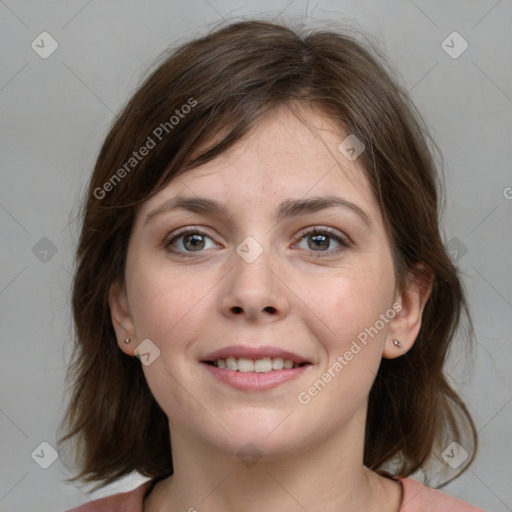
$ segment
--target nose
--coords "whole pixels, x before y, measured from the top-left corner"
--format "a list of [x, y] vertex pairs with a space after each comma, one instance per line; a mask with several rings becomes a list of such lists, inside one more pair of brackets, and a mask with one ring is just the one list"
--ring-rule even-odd
[[223, 314], [231, 319], [238, 317], [254, 322], [264, 322], [275, 321], [286, 316], [289, 309], [288, 290], [284, 283], [284, 279], [280, 274], [277, 259], [273, 257], [269, 249], [265, 249], [255, 261], [249, 262], [245, 260], [236, 253], [233, 254], [233, 265], [224, 282], [224, 288], [221, 300], [221, 309]]

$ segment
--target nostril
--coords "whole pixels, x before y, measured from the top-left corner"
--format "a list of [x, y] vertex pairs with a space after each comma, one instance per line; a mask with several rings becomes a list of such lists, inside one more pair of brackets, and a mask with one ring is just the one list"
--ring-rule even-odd
[[265, 306], [264, 311], [271, 313], [275, 313], [276, 309], [274, 307], [268, 306], [270, 307], [266, 307]]
[[242, 308], [238, 307], [233, 307], [232, 309], [234, 313], [239, 314], [242, 312]]

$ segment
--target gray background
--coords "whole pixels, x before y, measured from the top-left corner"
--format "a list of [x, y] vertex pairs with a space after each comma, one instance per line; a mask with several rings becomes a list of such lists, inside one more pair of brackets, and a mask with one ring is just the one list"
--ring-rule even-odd
[[[445, 236], [464, 273], [477, 335], [472, 361], [457, 348], [449, 362], [456, 388], [468, 402], [480, 434], [480, 452], [472, 468], [443, 490], [496, 512], [512, 511], [512, 445], [510, 438], [512, 420], [511, 323], [512, 308], [511, 237], [512, 185], [512, 125], [512, 4], [510, 0], [454, 1], [358, 1], [322, 0], [315, 2], [277, 0], [254, 2], [237, 0], [137, 1], [0, 1], [1, 51], [0, 105], [1, 113], [1, 168], [0, 217], [2, 233], [0, 287], [2, 342], [0, 404], [0, 512], [59, 511], [87, 501], [87, 487], [63, 482], [72, 472], [59, 458], [47, 469], [42, 469], [30, 456], [43, 440], [56, 448], [56, 430], [63, 412], [65, 367], [70, 355], [69, 291], [78, 226], [75, 220], [77, 204], [111, 120], [127, 99], [147, 65], [169, 45], [204, 32], [205, 26], [225, 18], [275, 16], [318, 24], [331, 20], [361, 28], [373, 35], [400, 73], [444, 154], [449, 198], [444, 217]], [[60, 46], [48, 59], [42, 59], [30, 46], [42, 31], [48, 31]], [[469, 48], [455, 60], [444, 51], [440, 43], [455, 30], [469, 43]], [[135, 475], [92, 495], [101, 496], [132, 488], [145, 479]]]

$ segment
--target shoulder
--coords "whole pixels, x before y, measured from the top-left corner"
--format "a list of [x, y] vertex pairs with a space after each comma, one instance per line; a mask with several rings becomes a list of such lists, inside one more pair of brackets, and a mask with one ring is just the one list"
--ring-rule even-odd
[[403, 497], [401, 506], [399, 512], [485, 512], [484, 510], [473, 506], [456, 498], [450, 496], [438, 490], [432, 489], [411, 478], [401, 479], [403, 491]]
[[[415, 480], [407, 478], [401, 480], [403, 491], [403, 497], [401, 506], [399, 512], [485, 512], [484, 510], [473, 506], [439, 491], [427, 487]], [[124, 510], [132, 512], [142, 512], [144, 500], [151, 486], [152, 481], [148, 481], [131, 491], [117, 494], [89, 502], [78, 507], [65, 511], [68, 512], [97, 512], [99, 508], [103, 512], [117, 512], [120, 510]]]
[[151, 486], [152, 482], [151, 479], [131, 491], [123, 493], [120, 493], [103, 498], [91, 501], [65, 512], [98, 512], [99, 509], [102, 512], [118, 512], [121, 510], [128, 512], [142, 512], [144, 499], [146, 496]]

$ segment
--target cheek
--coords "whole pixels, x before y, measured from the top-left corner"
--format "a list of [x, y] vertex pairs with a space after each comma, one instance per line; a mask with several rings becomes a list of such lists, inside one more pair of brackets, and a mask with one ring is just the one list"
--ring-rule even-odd
[[[311, 297], [311, 303], [315, 304], [324, 322], [329, 328], [325, 344], [330, 363], [340, 355], [343, 356], [348, 350], [358, 354], [353, 359], [358, 359], [361, 364], [366, 364], [372, 367], [378, 366], [380, 359], [386, 334], [389, 328], [390, 318], [385, 316], [391, 309], [394, 293], [394, 277], [391, 265], [368, 265], [358, 269], [352, 269], [325, 284], [323, 293], [316, 296]], [[347, 359], [353, 357], [348, 352]], [[357, 346], [361, 347], [360, 351]]]
[[159, 346], [163, 347], [171, 342], [175, 346], [180, 343], [180, 339], [192, 334], [194, 327], [201, 324], [196, 320], [203, 314], [210, 297], [204, 292], [210, 288], [204, 281], [200, 283], [190, 274], [185, 275], [177, 272], [170, 272], [168, 268], [163, 267], [144, 261], [134, 261], [138, 271], [130, 273], [131, 278], [128, 284], [130, 307], [138, 339], [149, 338]]
[[213, 295], [205, 293], [214, 285], [206, 286], [203, 279], [202, 285], [193, 275], [183, 275], [177, 272], [170, 273], [169, 269], [160, 267], [147, 261], [137, 260], [132, 263], [137, 265], [137, 271], [129, 274], [131, 278], [128, 282], [130, 304], [137, 340], [150, 339], [158, 348], [160, 352], [154, 363], [142, 367], [148, 385], [154, 397], [168, 416], [201, 417], [203, 413], [195, 400], [190, 400], [190, 394], [182, 390], [194, 390], [194, 375], [183, 371], [187, 366], [194, 344], [204, 330], [205, 317], [213, 306], [211, 302]]
[[[318, 371], [297, 397], [298, 402], [307, 407], [312, 416], [318, 415], [325, 418], [322, 428], [326, 431], [338, 428], [340, 422], [346, 421], [365, 403], [380, 364], [386, 334], [393, 314], [392, 305], [394, 289], [394, 279], [392, 271], [374, 271], [348, 272], [344, 275], [325, 283], [323, 294], [310, 295], [310, 303], [315, 305], [314, 312], [318, 311], [322, 321], [310, 314], [310, 324], [316, 338], [321, 341], [325, 354]], [[386, 322], [380, 319], [386, 312], [390, 312]], [[331, 411], [328, 416], [324, 413], [326, 409]]]

